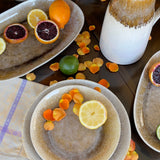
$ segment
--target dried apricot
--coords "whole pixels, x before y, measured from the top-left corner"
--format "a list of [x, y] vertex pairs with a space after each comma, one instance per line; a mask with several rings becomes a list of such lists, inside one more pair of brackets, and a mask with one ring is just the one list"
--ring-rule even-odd
[[99, 57], [93, 59], [93, 63], [97, 64], [100, 68], [102, 66], [104, 62], [102, 58], [97, 58]]
[[90, 25], [89, 27], [89, 31], [91, 31], [95, 30], [95, 25]]
[[90, 37], [90, 33], [87, 31], [83, 31], [82, 34], [83, 37], [89, 39]]
[[33, 73], [29, 73], [26, 75], [26, 79], [30, 81], [32, 81], [36, 79], [36, 75]]
[[76, 79], [86, 79], [85, 75], [82, 73], [77, 73], [75, 76]]
[[59, 63], [57, 62], [54, 63], [49, 66], [49, 68], [53, 71], [58, 71], [59, 69]]
[[84, 64], [88, 69], [93, 63], [94, 62], [87, 60], [89, 61], [85, 61]]
[[53, 115], [53, 111], [50, 109], [48, 109], [44, 111], [43, 114], [43, 118], [46, 120], [50, 121], [54, 121]]
[[58, 82], [57, 80], [54, 80], [49, 82], [49, 86], [50, 86]]
[[74, 88], [70, 90], [69, 93], [72, 97], [73, 100], [73, 95], [78, 92], [80, 91], [76, 88]]
[[109, 88], [110, 84], [106, 79], [101, 79], [98, 83], [107, 88]]
[[61, 108], [55, 108], [53, 111], [53, 118], [57, 121], [59, 121], [63, 119], [66, 115], [65, 111]]
[[95, 87], [93, 88], [99, 92], [101, 92], [101, 89], [99, 87]]
[[109, 69], [109, 64], [110, 66], [111, 62], [106, 62], [106, 64], [105, 64], [108, 69]]
[[114, 63], [110, 63], [109, 66], [109, 68], [108, 69], [112, 72], [116, 72], [120, 69], [119, 68], [118, 64]]
[[93, 63], [89, 68], [90, 72], [93, 74], [97, 73], [100, 69], [100, 67], [98, 65]]
[[90, 51], [89, 47], [84, 47], [83, 46], [82, 51], [84, 54], [88, 54]]
[[79, 111], [81, 104], [75, 103], [73, 107], [73, 113], [77, 115], [78, 117], [79, 115]]
[[82, 104], [80, 103], [82, 103], [84, 99], [82, 94], [79, 92], [78, 92], [73, 95], [73, 99], [74, 103]]
[[78, 55], [85, 55], [85, 54], [82, 50], [82, 48], [78, 48], [77, 51]]
[[67, 110], [69, 107], [69, 100], [67, 99], [60, 99], [59, 103], [59, 107], [65, 110]]
[[77, 54], [73, 54], [73, 56], [75, 56], [78, 60], [79, 55]]
[[85, 71], [86, 69], [86, 65], [85, 67], [84, 63], [79, 63], [78, 71]]
[[68, 77], [67, 80], [71, 80], [75, 78], [72, 77]]
[[72, 97], [69, 93], [65, 93], [62, 95], [62, 99], [68, 99], [69, 103], [70, 101], [71, 103]]
[[81, 48], [85, 47], [87, 45], [82, 41], [80, 42], [78, 42], [77, 45]]
[[55, 129], [54, 128], [54, 123], [52, 121], [48, 121], [44, 123], [44, 129], [48, 131], [51, 130]]

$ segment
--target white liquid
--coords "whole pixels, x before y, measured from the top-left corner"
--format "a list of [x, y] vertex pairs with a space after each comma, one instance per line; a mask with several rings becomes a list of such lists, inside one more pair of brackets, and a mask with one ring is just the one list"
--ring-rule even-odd
[[107, 59], [118, 64], [127, 65], [127, 64], [131, 64], [137, 61], [142, 57], [147, 45], [152, 27], [153, 25], [153, 21], [151, 21], [145, 25], [137, 28], [133, 27], [128, 28], [130, 27], [125, 26], [116, 20], [109, 12], [109, 8], [108, 6], [104, 20], [101, 33], [100, 40], [100, 47], [103, 54]]

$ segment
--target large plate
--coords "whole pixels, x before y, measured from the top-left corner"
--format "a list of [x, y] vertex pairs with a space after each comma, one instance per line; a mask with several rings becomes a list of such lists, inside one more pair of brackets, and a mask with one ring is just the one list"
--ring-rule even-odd
[[[34, 147], [36, 151], [42, 159], [48, 160], [50, 159], [55, 160], [68, 159], [72, 160], [73, 159], [103, 160], [109, 159], [112, 155], [117, 147], [119, 141], [120, 135], [120, 122], [118, 114], [114, 107], [107, 97], [95, 90], [85, 86], [79, 85], [69, 85], [50, 91], [46, 96], [41, 99], [38, 98], [40, 102], [37, 105], [32, 115], [30, 127], [30, 133], [32, 142]], [[43, 126], [44, 126], [45, 121], [43, 117], [43, 112], [47, 109], [53, 109], [58, 107], [59, 101], [64, 93], [68, 93], [72, 88], [77, 88], [83, 96], [85, 101], [93, 100], [97, 100], [101, 102], [105, 106], [107, 110], [107, 120], [103, 126], [98, 128], [99, 129], [92, 130], [85, 128], [80, 122], [78, 117], [73, 112], [73, 107], [74, 103], [73, 100], [70, 104], [69, 109], [66, 110], [66, 117], [62, 120], [58, 122], [54, 122], [55, 129], [51, 131], [45, 131]]]
[[66, 1], [69, 5], [71, 9], [71, 17], [69, 21], [63, 30], [60, 30], [60, 36], [56, 42], [52, 44], [42, 44], [35, 38], [34, 34], [34, 30], [27, 24], [26, 19], [27, 15], [30, 10], [34, 8], [38, 8], [44, 10], [48, 15], [48, 11], [50, 4], [55, 0], [29, 0], [27, 1], [22, 3], [0, 14], [0, 22], [1, 26], [0, 30], [0, 34], [3, 34], [3, 32], [6, 26], [13, 23], [18, 23], [16, 22], [22, 23], [26, 26], [29, 31], [29, 35], [27, 39], [23, 42], [19, 44], [11, 44], [7, 43], [7, 46], [5, 52], [1, 55], [0, 56], [0, 80], [4, 80], [12, 78], [21, 76], [42, 65], [50, 60], [62, 52], [66, 47], [70, 45], [77, 36], [81, 30], [84, 23], [84, 16], [81, 10], [75, 3], [70, 0], [66, 0]]
[[[90, 87], [90, 88], [99, 87], [101, 88], [101, 93], [105, 95], [111, 102], [115, 107], [119, 115], [121, 126], [121, 133], [119, 143], [116, 149], [116, 150], [110, 159], [111, 160], [122, 160], [126, 157], [125, 156], [127, 153], [130, 143], [131, 135], [131, 131], [129, 119], [126, 111], [124, 107], [117, 97], [109, 90], [97, 83], [87, 80], [66, 80], [57, 83], [50, 87], [39, 95], [40, 100], [41, 99], [51, 91], [63, 86], [72, 85], [80, 85]], [[23, 143], [25, 151], [29, 159], [37, 160], [41, 160], [41, 159], [34, 149], [30, 136], [30, 123], [32, 115], [32, 114], [34, 111], [35, 107], [39, 102], [38, 98], [30, 108], [28, 112], [25, 117], [24, 125], [23, 130]]]
[[144, 68], [144, 69], [141, 75], [137, 89], [134, 104], [134, 119], [137, 131], [142, 139], [149, 147], [158, 152], [160, 152], [160, 141], [157, 139], [156, 134], [156, 129], [157, 127], [160, 123], [160, 88], [153, 85], [151, 83], [149, 79], [149, 70], [152, 65], [157, 62], [160, 61], [160, 51], [158, 52], [152, 56]]

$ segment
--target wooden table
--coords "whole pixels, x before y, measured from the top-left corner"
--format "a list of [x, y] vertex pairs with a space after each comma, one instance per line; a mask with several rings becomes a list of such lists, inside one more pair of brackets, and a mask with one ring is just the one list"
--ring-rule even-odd
[[[133, 119], [133, 106], [136, 90], [139, 80], [142, 71], [145, 65], [152, 55], [160, 49], [160, 20], [154, 26], [151, 33], [152, 38], [149, 42], [143, 57], [137, 62], [131, 65], [119, 65], [120, 69], [117, 73], [112, 73], [106, 70], [105, 64], [103, 66], [98, 73], [94, 75], [87, 70], [83, 73], [86, 75], [86, 79], [91, 80], [97, 82], [103, 78], [107, 79], [110, 83], [109, 89], [118, 97], [125, 107], [129, 116], [131, 124], [132, 132], [132, 138], [136, 143], [136, 150], [139, 155], [139, 160], [160, 160], [160, 154], [156, 152], [151, 149], [142, 141], [137, 132], [135, 126]], [[79, 61], [82, 62], [93, 59], [95, 57], [99, 57], [103, 58], [104, 62], [108, 61], [102, 54], [101, 52], [96, 52], [93, 48], [94, 44], [99, 44], [101, 29], [106, 9], [109, 1], [103, 2], [99, 0], [72, 0], [79, 5], [83, 12], [85, 17], [85, 23], [82, 31], [88, 30], [89, 25], [95, 24], [96, 30], [91, 33], [91, 43], [89, 46], [92, 52], [88, 55], [80, 56]], [[49, 69], [49, 65], [55, 62], [59, 62], [59, 60], [65, 55], [75, 54], [78, 47], [74, 41], [67, 49], [58, 56], [49, 62], [44, 65], [33, 71], [37, 77], [35, 81], [45, 85], [49, 85], [50, 80], [56, 80], [60, 81], [68, 78], [60, 72], [54, 72]], [[0, 13], [14, 6], [19, 3], [13, 0], [0, 0]], [[160, 1], [156, 1], [156, 9], [160, 5]]]

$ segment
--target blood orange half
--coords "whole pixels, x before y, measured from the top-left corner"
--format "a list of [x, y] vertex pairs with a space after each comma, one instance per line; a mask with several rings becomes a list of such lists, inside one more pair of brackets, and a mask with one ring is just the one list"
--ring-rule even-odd
[[40, 21], [35, 28], [35, 35], [38, 41], [44, 44], [49, 44], [54, 42], [58, 39], [59, 35], [59, 29], [57, 25], [57, 24], [50, 20], [43, 20], [45, 21]]
[[149, 78], [152, 84], [158, 87], [160, 87], [160, 62], [156, 62], [158, 63], [154, 63], [151, 67], [149, 71]]
[[4, 37], [7, 42], [12, 43], [20, 43], [24, 41], [28, 36], [28, 29], [27, 31], [26, 27], [19, 23], [16, 23], [12, 24], [6, 27], [4, 31]]

